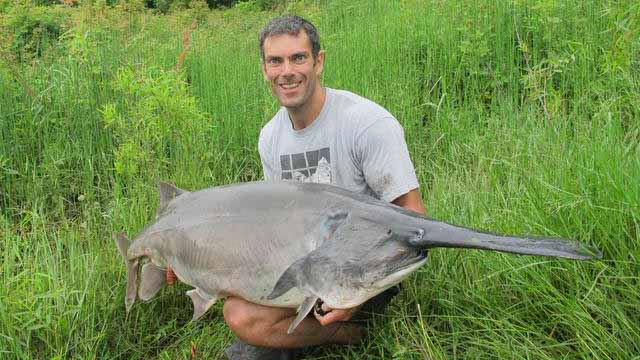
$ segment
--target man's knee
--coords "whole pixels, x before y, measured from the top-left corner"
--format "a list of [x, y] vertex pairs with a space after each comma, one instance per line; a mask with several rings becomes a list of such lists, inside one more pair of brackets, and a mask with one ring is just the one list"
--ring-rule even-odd
[[286, 310], [267, 307], [251, 303], [243, 299], [235, 297], [229, 297], [225, 302], [223, 309], [223, 314], [225, 321], [233, 333], [239, 338], [252, 345], [264, 346], [263, 344], [266, 339], [279, 332], [276, 326], [283, 318], [290, 316]]
[[225, 322], [229, 327], [237, 336], [242, 337], [245, 333], [250, 332], [251, 328], [255, 326], [255, 322], [247, 302], [242, 299], [234, 297], [230, 297], [226, 299], [223, 308], [223, 314]]

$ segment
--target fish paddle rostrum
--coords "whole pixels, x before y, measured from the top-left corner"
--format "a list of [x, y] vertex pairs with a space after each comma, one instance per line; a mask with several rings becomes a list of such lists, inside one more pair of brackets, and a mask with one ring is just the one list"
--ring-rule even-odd
[[505, 236], [454, 225], [427, 218], [394, 205], [331, 185], [283, 181], [279, 182], [251, 182], [210, 188], [194, 192], [185, 191], [166, 183], [160, 183], [160, 201], [156, 218], [130, 242], [125, 235], [117, 233], [113, 236], [127, 267], [126, 308], [129, 312], [137, 296], [142, 300], [150, 300], [166, 283], [165, 267], [172, 269], [180, 281], [194, 287], [186, 293], [194, 303], [193, 320], [199, 319], [218, 299], [233, 295], [257, 304], [298, 309], [298, 315], [289, 328], [290, 334], [319, 300], [336, 310], [357, 306], [401, 281], [427, 261], [427, 252], [433, 248], [464, 248], [585, 260], [602, 257], [598, 250], [586, 244], [562, 238]]

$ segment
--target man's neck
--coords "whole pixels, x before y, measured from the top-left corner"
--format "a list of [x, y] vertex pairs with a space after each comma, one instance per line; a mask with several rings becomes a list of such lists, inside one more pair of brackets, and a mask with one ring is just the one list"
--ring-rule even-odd
[[307, 106], [296, 108], [287, 108], [288, 113], [294, 130], [301, 130], [307, 127], [313, 123], [319, 115], [324, 105], [326, 97], [326, 91], [324, 87], [319, 87], [312, 96], [311, 100]]

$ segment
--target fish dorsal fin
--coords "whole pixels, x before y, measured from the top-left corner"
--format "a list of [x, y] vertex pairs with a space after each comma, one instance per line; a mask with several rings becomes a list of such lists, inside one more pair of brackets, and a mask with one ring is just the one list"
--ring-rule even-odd
[[157, 216], [161, 215], [160, 214], [173, 199], [183, 194], [188, 193], [188, 191], [181, 189], [177, 187], [172, 184], [166, 182], [160, 181], [158, 184], [159, 193], [160, 197], [160, 202], [158, 208]]
[[319, 298], [318, 296], [309, 296], [304, 299], [302, 304], [298, 307], [297, 311], [297, 315], [290, 325], [287, 331], [287, 334], [291, 334], [300, 323], [311, 311], [314, 307]]
[[158, 267], [151, 262], [147, 262], [142, 267], [140, 278], [140, 282], [138, 290], [138, 296], [143, 301], [147, 301], [154, 297], [157, 293], [166, 283], [166, 274], [164, 269]]
[[209, 297], [202, 296], [198, 289], [194, 289], [186, 292], [186, 293], [192, 300], [194, 308], [193, 316], [191, 321], [194, 321], [201, 317], [217, 300], [217, 296]]

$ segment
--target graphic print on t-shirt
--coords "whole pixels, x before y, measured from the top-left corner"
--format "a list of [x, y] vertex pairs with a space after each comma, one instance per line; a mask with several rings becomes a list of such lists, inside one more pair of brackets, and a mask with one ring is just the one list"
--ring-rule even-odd
[[302, 182], [327, 183], [331, 183], [332, 176], [330, 162], [330, 149], [327, 147], [324, 148], [300, 153], [280, 155], [280, 160], [282, 172], [281, 179], [286, 180], [294, 180]]

